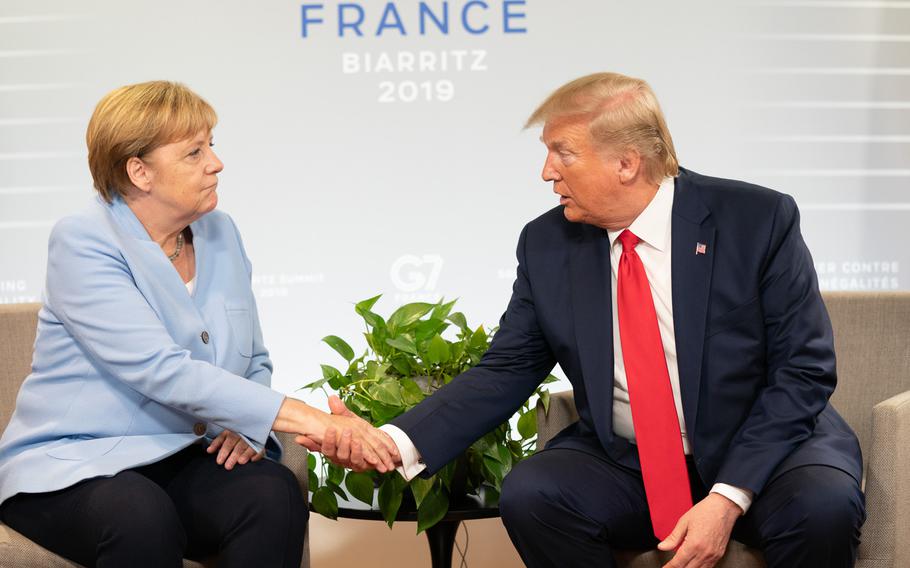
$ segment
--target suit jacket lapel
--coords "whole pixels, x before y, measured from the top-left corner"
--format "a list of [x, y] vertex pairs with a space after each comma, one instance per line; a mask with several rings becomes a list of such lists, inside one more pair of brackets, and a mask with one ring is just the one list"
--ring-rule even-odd
[[[683, 408], [690, 444], [693, 442], [696, 423], [708, 302], [713, 265], [715, 238], [715, 227], [708, 210], [700, 200], [687, 172], [683, 169], [676, 181], [672, 219], [672, 296], [674, 329], [677, 352], [677, 359]], [[705, 253], [696, 253], [697, 244], [705, 245]]]
[[570, 258], [570, 269], [571, 299], [574, 318], [575, 334], [587, 397], [595, 427], [601, 440], [607, 442], [612, 441], [613, 362], [610, 243], [605, 231], [589, 225], [577, 225], [577, 239], [572, 244]]

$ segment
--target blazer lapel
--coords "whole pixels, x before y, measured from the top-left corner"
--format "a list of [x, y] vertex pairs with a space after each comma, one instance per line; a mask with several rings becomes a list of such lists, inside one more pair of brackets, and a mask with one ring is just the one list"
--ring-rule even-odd
[[575, 334], [587, 397], [594, 424], [600, 439], [608, 443], [613, 439], [612, 425], [613, 387], [613, 355], [611, 289], [610, 243], [605, 231], [589, 225], [578, 225], [578, 238], [573, 242], [570, 257], [570, 284]]
[[[210, 350], [198, 351], [191, 346], [196, 345], [197, 330], [205, 328], [203, 317], [194, 298], [189, 295], [185, 285], [170, 261], [157, 243], [152, 240], [141, 223], [121, 197], [117, 196], [111, 206], [111, 210], [125, 237], [121, 242], [123, 253], [137, 287], [150, 305], [161, 317], [175, 342], [189, 348], [196, 358], [213, 362]], [[202, 231], [197, 229], [197, 223], [193, 223], [197, 276], [206, 256], [201, 254], [201, 246], [205, 239], [198, 236]], [[163, 314], [181, 313], [181, 318], [163, 316]], [[200, 281], [197, 277], [197, 293]], [[200, 271], [205, 273], [205, 267]]]
[[195, 260], [195, 268], [194, 275], [195, 279], [194, 292], [192, 298], [195, 305], [201, 306], [205, 295], [202, 291], [209, 283], [207, 277], [212, 271], [210, 267], [211, 260], [206, 250], [207, 236], [204, 224], [197, 220], [190, 225], [193, 237], [193, 244]]
[[713, 265], [715, 238], [715, 227], [708, 210], [701, 201], [686, 171], [682, 170], [675, 187], [672, 220], [672, 296], [674, 329], [683, 409], [690, 445], [693, 441], [696, 423], [708, 302]]

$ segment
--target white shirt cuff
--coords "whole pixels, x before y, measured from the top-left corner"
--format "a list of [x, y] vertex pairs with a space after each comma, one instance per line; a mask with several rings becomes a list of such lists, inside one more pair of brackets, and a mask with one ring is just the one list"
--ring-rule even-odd
[[418, 451], [409, 437], [399, 428], [391, 424], [385, 424], [379, 428], [391, 437], [398, 448], [403, 464], [395, 469], [408, 481], [409, 481], [426, 469], [426, 464], [424, 464]]
[[715, 483], [709, 492], [719, 494], [727, 498], [732, 501], [742, 509], [744, 515], [748, 512], [753, 500], [753, 494], [751, 490], [742, 489], [723, 483]]

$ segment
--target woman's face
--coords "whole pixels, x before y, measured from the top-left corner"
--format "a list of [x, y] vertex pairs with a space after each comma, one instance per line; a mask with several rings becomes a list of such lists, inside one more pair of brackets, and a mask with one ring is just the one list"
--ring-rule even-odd
[[191, 222], [216, 208], [218, 199], [216, 191], [218, 181], [217, 174], [223, 169], [223, 165], [212, 149], [212, 131], [204, 130], [187, 139], [160, 146], [141, 158], [149, 170], [149, 197], [155, 200], [160, 207], [178, 219]]

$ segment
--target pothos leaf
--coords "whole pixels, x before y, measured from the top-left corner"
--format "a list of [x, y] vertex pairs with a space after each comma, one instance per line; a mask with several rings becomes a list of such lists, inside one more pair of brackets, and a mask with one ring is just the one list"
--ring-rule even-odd
[[338, 336], [330, 335], [323, 338], [321, 340], [331, 347], [348, 362], [354, 359], [354, 352], [350, 345]]
[[330, 489], [337, 497], [347, 501], [348, 497], [345, 491], [340, 487], [342, 486], [330, 481], [326, 481], [326, 487]]
[[384, 319], [380, 316], [369, 310], [366, 310], [362, 313], [360, 313], [366, 324], [375, 331], [386, 330], [386, 323]]
[[414, 496], [416, 504], [419, 508], [424, 498], [430, 491], [436, 481], [436, 477], [435, 475], [428, 478], [415, 477], [408, 483]]
[[536, 410], [529, 410], [521, 415], [518, 421], [518, 429], [519, 433], [524, 440], [532, 437], [537, 433]]
[[410, 326], [432, 310], [435, 304], [416, 302], [414, 303], [406, 304], [398, 308], [388, 319], [388, 326], [391, 331]]
[[538, 389], [540, 400], [544, 408], [545, 415], [548, 415], [549, 411], [550, 401], [550, 393], [546, 390]]
[[465, 317], [463, 313], [459, 312], [456, 312], [449, 315], [447, 319], [459, 327], [463, 331], [467, 330], [468, 331], [470, 330]]
[[440, 364], [448, 361], [451, 356], [451, 351], [448, 342], [439, 335], [437, 333], [429, 342], [427, 346], [426, 357], [426, 361], [432, 364]]
[[374, 486], [372, 477], [366, 473], [360, 473], [351, 471], [347, 475], [345, 482], [345, 486], [353, 497], [366, 504], [371, 506], [373, 501]]
[[324, 384], [328, 382], [328, 379], [324, 378], [312, 382], [307, 384], [302, 387], [302, 389], [306, 389], [315, 390], [321, 388]]
[[378, 383], [370, 386], [369, 393], [374, 399], [390, 406], [401, 406], [403, 403], [401, 390], [401, 386], [398, 380], [393, 378], [387, 378], [382, 380]]
[[416, 356], [418, 353], [415, 343], [408, 337], [404, 335], [386, 339], [387, 344], [400, 350]]
[[380, 509], [387, 524], [391, 527], [401, 505], [403, 489], [406, 482], [397, 472], [392, 472], [385, 476], [379, 490], [378, 498]]
[[457, 300], [445, 303], [441, 300], [438, 304], [435, 305], [433, 311], [431, 315], [431, 319], [438, 320], [443, 320], [447, 318]]
[[382, 295], [381, 294], [365, 300], [363, 300], [355, 305], [355, 312], [362, 316], [364, 312], [371, 310], [375, 303], [380, 299]]
[[470, 343], [470, 347], [477, 349], [486, 349], [488, 342], [486, 333], [481, 325], [475, 331], [471, 338]]
[[415, 405], [422, 401], [426, 396], [418, 384], [413, 379], [401, 379], [401, 393], [404, 403], [408, 405]]
[[425, 497], [420, 505], [417, 513], [418, 521], [417, 530], [418, 534], [423, 531], [439, 522], [445, 515], [449, 508], [449, 497], [447, 492], [443, 489], [441, 485], [436, 484]]
[[336, 485], [340, 485], [340, 484], [344, 478], [345, 473], [345, 469], [340, 466], [333, 464], [329, 464], [328, 469], [328, 474], [327, 481]]
[[338, 513], [338, 503], [335, 493], [327, 487], [319, 487], [313, 494], [312, 504], [315, 511], [324, 516], [331, 519], [337, 519]]

